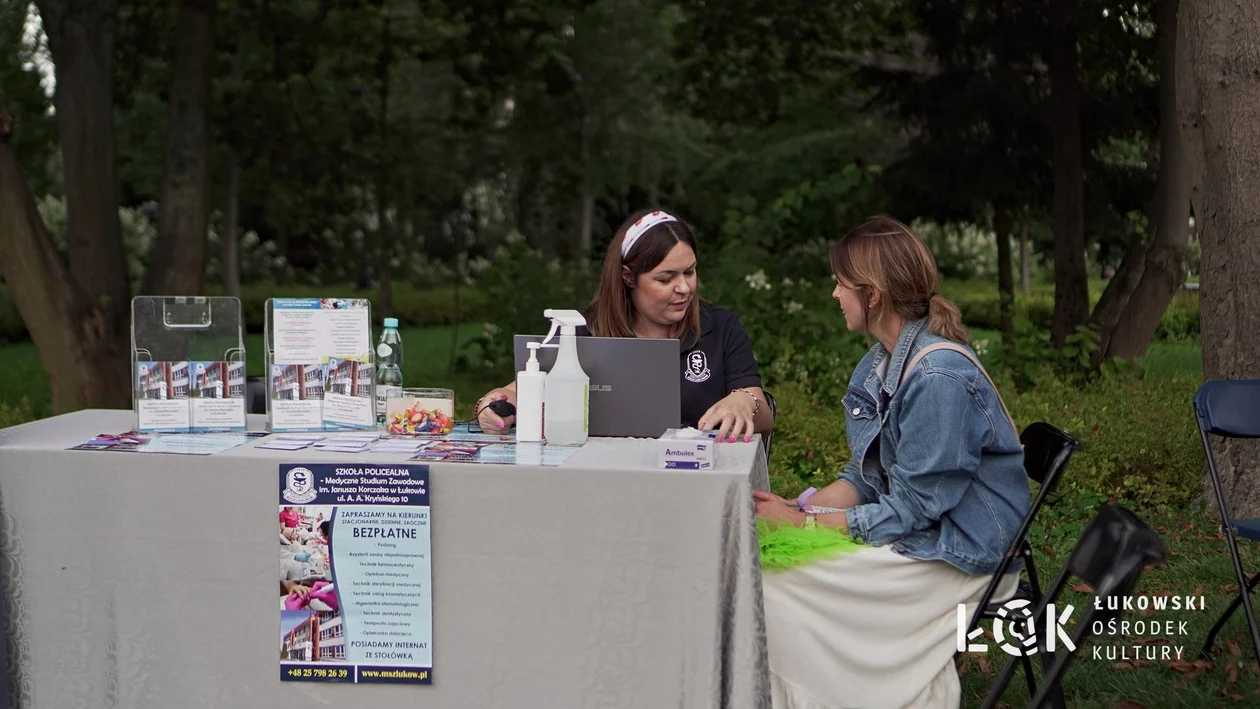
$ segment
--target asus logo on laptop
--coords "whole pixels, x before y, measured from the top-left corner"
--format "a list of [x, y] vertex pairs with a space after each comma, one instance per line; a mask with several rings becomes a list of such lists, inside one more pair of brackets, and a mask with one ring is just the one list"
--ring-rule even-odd
[[611, 392], [612, 388], [611, 385], [603, 385], [591, 384], [589, 387], [589, 391], [594, 392]]

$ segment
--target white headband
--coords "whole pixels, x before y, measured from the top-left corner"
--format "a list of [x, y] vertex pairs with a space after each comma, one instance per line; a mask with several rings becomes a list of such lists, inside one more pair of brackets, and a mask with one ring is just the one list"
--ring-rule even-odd
[[658, 210], [644, 216], [634, 223], [627, 231], [621, 247], [621, 254], [623, 261], [638, 239], [652, 227], [662, 223], [678, 221], [677, 219], [665, 212]]

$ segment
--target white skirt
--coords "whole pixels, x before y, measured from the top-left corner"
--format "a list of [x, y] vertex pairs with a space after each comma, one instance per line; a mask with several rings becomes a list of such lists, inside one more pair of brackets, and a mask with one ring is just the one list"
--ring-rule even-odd
[[[773, 709], [930, 709], [961, 706], [961, 688], [954, 661], [957, 642], [957, 606], [965, 602], [969, 619], [992, 576], [969, 575], [944, 562], [914, 560], [896, 553], [888, 546], [871, 548], [785, 571], [764, 574], [764, 600]], [[1012, 596], [1018, 576], [1009, 573], [996, 598]]]

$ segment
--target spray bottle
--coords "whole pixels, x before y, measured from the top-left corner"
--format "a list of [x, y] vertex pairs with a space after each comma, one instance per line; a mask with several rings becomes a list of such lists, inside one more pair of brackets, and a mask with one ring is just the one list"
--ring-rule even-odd
[[545, 385], [547, 373], [540, 371], [537, 352], [542, 345], [536, 342], [528, 342], [529, 357], [524, 370], [518, 372], [516, 379], [516, 441], [521, 442], [541, 442], [543, 438]]
[[[551, 330], [541, 346], [558, 347], [557, 360], [547, 375], [544, 389], [545, 437], [549, 444], [568, 446], [581, 446], [587, 441], [588, 433], [589, 377], [581, 367], [577, 354], [576, 328], [587, 324], [580, 312], [573, 310], [557, 310], [547, 309], [543, 314], [552, 321]], [[549, 343], [556, 333], [558, 328], [560, 333], [559, 345]]]

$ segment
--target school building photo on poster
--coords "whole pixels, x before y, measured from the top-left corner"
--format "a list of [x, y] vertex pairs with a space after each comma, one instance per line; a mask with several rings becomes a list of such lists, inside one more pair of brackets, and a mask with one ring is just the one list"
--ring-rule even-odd
[[188, 397], [189, 373], [187, 362], [161, 362], [143, 361], [137, 363], [136, 389], [136, 398], [146, 400], [172, 400]]
[[275, 399], [284, 400], [318, 400], [324, 397], [324, 365], [306, 364], [295, 364], [293, 365], [274, 365], [272, 372], [272, 389]]
[[200, 399], [215, 399], [240, 398], [244, 396], [245, 373], [245, 362], [211, 361], [213, 362], [197, 362], [191, 365], [192, 373], [192, 385], [189, 397]]
[[327, 367], [325, 386], [325, 393], [361, 398], [370, 398], [372, 394], [373, 368], [371, 364], [348, 359], [331, 358]]

